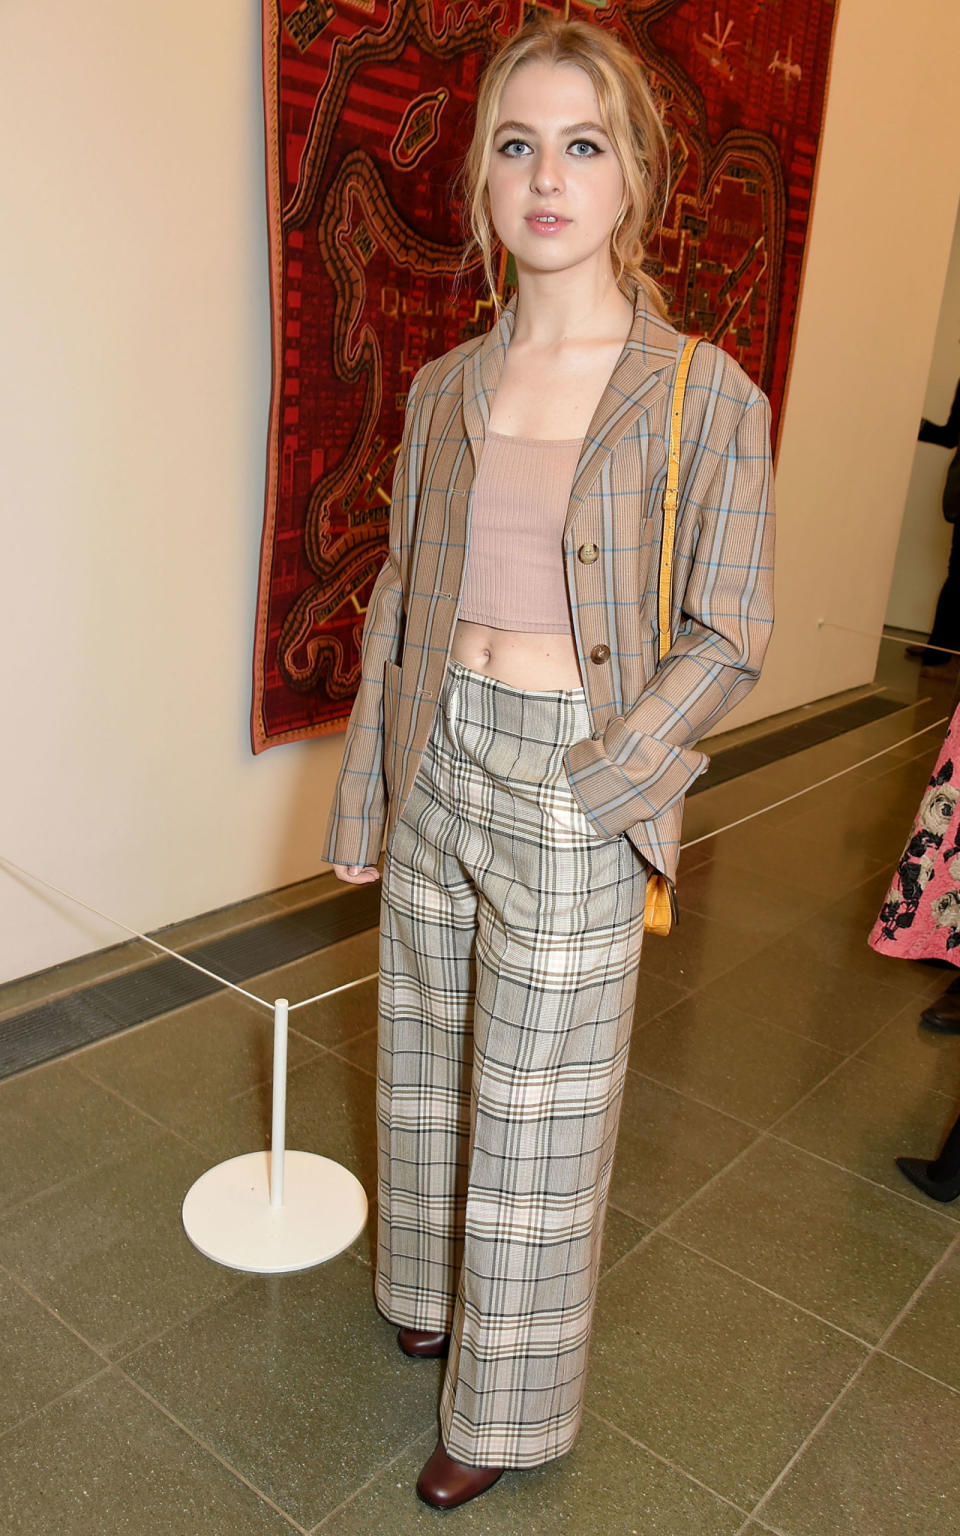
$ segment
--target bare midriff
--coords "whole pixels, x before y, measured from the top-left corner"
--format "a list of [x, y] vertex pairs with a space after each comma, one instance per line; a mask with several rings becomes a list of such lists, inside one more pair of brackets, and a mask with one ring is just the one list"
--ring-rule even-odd
[[451, 653], [460, 663], [474, 671], [521, 689], [538, 690], [578, 689], [582, 684], [575, 646], [570, 632], [558, 634], [504, 630], [462, 620], [456, 623]]

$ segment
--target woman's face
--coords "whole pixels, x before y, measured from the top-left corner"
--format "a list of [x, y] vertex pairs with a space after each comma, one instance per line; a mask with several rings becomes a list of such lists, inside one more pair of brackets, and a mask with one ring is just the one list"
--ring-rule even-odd
[[610, 270], [609, 238], [620, 209], [624, 183], [620, 162], [601, 125], [599, 103], [591, 79], [577, 65], [537, 62], [519, 65], [509, 77], [503, 91], [497, 125], [493, 139], [487, 185], [492, 223], [502, 243], [514, 256], [519, 271], [557, 272], [596, 265]]

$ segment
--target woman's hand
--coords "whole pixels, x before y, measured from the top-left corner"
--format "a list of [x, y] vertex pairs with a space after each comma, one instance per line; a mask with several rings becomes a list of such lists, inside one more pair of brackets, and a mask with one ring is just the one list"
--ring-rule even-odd
[[334, 864], [333, 869], [337, 878], [347, 883], [358, 884], [369, 883], [380, 878], [377, 866], [365, 866]]

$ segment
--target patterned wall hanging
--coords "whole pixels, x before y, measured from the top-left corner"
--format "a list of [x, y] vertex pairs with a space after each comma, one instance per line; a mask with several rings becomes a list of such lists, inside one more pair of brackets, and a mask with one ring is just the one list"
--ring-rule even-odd
[[[451, 281], [460, 261], [459, 211], [450, 189], [468, 143], [479, 74], [493, 47], [516, 30], [532, 7], [516, 0], [485, 6], [460, 0], [263, 0], [264, 67], [274, 366], [266, 501], [255, 646], [252, 736], [254, 749], [343, 729], [358, 683], [360, 637], [367, 598], [384, 556], [391, 480], [408, 384], [418, 366], [492, 323], [493, 309], [476, 281], [454, 298]], [[674, 189], [653, 268], [670, 296], [672, 319], [729, 350], [771, 397], [776, 431], [783, 403], [812, 197], [835, 10], [834, 0], [567, 0], [566, 13], [614, 29], [644, 62], [662, 100], [672, 143]]]

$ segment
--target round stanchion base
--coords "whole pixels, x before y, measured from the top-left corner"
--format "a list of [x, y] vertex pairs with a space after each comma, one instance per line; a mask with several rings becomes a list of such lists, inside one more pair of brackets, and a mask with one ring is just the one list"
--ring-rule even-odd
[[235, 1269], [264, 1274], [292, 1272], [320, 1264], [345, 1249], [361, 1233], [367, 1217], [367, 1199], [361, 1183], [348, 1170], [332, 1160], [311, 1153], [288, 1151], [284, 1155], [283, 1204], [276, 1209], [270, 1206], [270, 1153], [263, 1151], [237, 1156], [210, 1169], [193, 1184], [183, 1201], [182, 1218], [186, 1235], [198, 1250], [213, 1261]]

